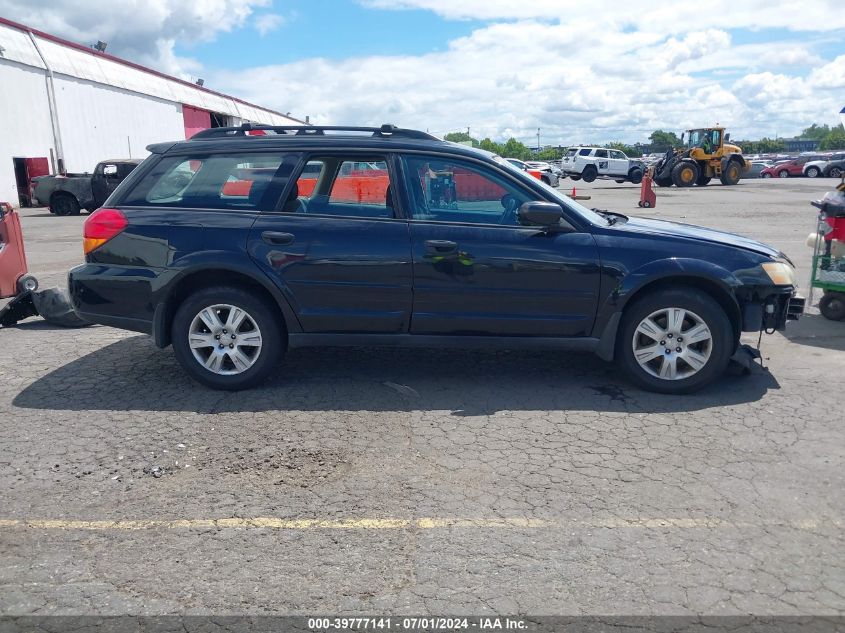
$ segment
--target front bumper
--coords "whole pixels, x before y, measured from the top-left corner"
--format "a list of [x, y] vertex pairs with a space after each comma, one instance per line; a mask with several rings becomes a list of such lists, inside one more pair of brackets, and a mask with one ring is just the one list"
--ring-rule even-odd
[[797, 295], [795, 289], [783, 289], [783, 290], [769, 294], [764, 299], [747, 301], [742, 304], [742, 330], [746, 332], [773, 331], [780, 331], [785, 329], [788, 321], [793, 320], [798, 320], [805, 310], [805, 298]]

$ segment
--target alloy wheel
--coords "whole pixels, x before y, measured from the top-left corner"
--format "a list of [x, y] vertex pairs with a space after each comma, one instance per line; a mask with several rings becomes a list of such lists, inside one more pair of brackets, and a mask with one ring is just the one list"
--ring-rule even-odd
[[632, 343], [634, 357], [641, 368], [652, 376], [665, 380], [680, 380], [688, 378], [696, 374], [706, 366], [713, 349], [713, 337], [709, 327], [700, 316], [689, 310], [675, 307], [668, 307], [655, 311], [642, 320], [635, 330]]
[[255, 319], [242, 308], [227, 304], [220, 304], [205, 307], [193, 319], [188, 334], [188, 343], [194, 357], [206, 370], [219, 375], [234, 375], [242, 373], [254, 365], [260, 355], [262, 347], [262, 335]]

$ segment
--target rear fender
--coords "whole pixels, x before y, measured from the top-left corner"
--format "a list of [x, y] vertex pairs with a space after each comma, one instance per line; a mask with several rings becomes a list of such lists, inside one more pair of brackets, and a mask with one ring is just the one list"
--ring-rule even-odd
[[299, 322], [287, 296], [286, 289], [248, 262], [244, 262], [242, 256], [227, 251], [207, 251], [192, 254], [178, 261], [179, 271], [173, 276], [167, 277], [162, 286], [161, 297], [157, 299], [153, 319], [153, 335], [157, 345], [163, 347], [169, 344], [170, 333], [168, 326], [175, 312], [174, 295], [180, 285], [194, 275], [207, 272], [211, 270], [234, 273], [248, 278], [265, 289], [278, 306], [285, 320], [285, 324], [289, 333], [296, 333], [302, 331]]

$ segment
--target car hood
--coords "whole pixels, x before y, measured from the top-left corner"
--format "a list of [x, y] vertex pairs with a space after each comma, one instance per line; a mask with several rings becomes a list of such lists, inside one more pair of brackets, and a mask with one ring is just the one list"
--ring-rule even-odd
[[618, 226], [627, 230], [664, 236], [699, 240], [739, 248], [775, 258], [785, 257], [782, 253], [770, 246], [743, 236], [688, 224], [634, 217], [629, 217], [628, 221]]

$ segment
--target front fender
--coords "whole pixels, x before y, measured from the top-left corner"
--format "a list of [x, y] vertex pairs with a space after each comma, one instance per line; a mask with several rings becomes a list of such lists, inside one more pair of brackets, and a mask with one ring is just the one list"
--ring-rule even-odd
[[592, 336], [601, 339], [599, 354], [602, 358], [609, 359], [613, 357], [616, 334], [624, 309], [639, 293], [650, 286], [670, 282], [674, 279], [696, 282], [714, 289], [720, 293], [721, 302], [726, 302], [734, 318], [738, 318], [741, 312], [735, 292], [744, 283], [728, 270], [705, 260], [672, 257], [651, 261], [619, 278], [616, 285], [607, 293], [605, 301], [599, 308]]

